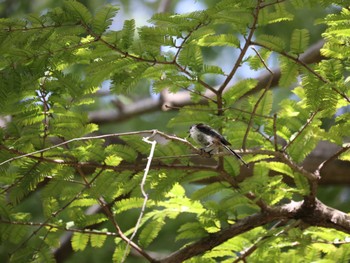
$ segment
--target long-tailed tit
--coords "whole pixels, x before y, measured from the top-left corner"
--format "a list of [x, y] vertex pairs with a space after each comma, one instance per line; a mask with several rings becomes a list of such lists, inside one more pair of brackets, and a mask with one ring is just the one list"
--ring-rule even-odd
[[202, 123], [200, 123], [191, 126], [189, 132], [189, 136], [191, 136], [194, 140], [195, 141], [203, 147], [202, 149], [206, 152], [210, 153], [211, 151], [216, 150], [221, 147], [225, 148], [225, 149], [239, 159], [244, 165], [248, 167], [248, 164], [233, 150], [228, 146], [232, 145], [218, 132], [209, 126]]

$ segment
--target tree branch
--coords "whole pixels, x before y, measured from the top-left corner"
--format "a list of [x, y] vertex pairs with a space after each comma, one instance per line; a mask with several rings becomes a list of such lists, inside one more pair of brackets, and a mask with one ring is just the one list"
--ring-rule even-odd
[[312, 208], [305, 206], [303, 201], [297, 202], [292, 201], [285, 205], [272, 208], [269, 210], [261, 213], [257, 213], [238, 221], [234, 224], [213, 234], [209, 234], [208, 237], [203, 238], [177, 251], [165, 258], [160, 260], [161, 263], [174, 263], [181, 262], [192, 257], [203, 254], [226, 241], [232, 238], [259, 226], [263, 226], [277, 220], [286, 220], [293, 219], [300, 220], [310, 226], [319, 226], [336, 229], [350, 234], [350, 216], [340, 211], [327, 206], [316, 199], [315, 206]]

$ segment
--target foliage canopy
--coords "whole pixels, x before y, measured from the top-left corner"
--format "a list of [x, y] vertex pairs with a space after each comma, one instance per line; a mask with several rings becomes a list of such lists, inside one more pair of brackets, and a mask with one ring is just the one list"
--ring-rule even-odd
[[[350, 232], [350, 217], [319, 202], [316, 198], [318, 182], [325, 162], [313, 171], [306, 171], [301, 164], [322, 139], [339, 145], [341, 150], [330, 159], [350, 160], [346, 138], [350, 136], [349, 102], [350, 96], [348, 72], [350, 53], [349, 9], [340, 1], [244, 1], [222, 0], [206, 10], [182, 14], [159, 13], [150, 18], [151, 25], [135, 28], [135, 20], [126, 20], [120, 31], [109, 29], [119, 8], [109, 5], [103, 6], [94, 15], [78, 1], [64, 1], [63, 5], [40, 15], [32, 14], [22, 19], [0, 19], [0, 114], [11, 117], [0, 130], [0, 219], [0, 240], [10, 262], [54, 262], [62, 233], [71, 233], [71, 245], [74, 251], [85, 251], [88, 247], [103, 248], [108, 240], [113, 240], [113, 261], [120, 262], [127, 258], [131, 248], [148, 261], [158, 262], [237, 262], [249, 257], [249, 262], [266, 262], [274, 258], [296, 262], [304, 261], [345, 262], [350, 260], [350, 251], [347, 236]], [[186, 128], [195, 122], [205, 122], [223, 132], [235, 148], [241, 148], [245, 161], [250, 163], [251, 176], [238, 179], [243, 169], [237, 160], [222, 154], [214, 157], [215, 163], [209, 166], [206, 159], [193, 158], [192, 152], [199, 154], [199, 150], [186, 140], [154, 130], [95, 136], [100, 126], [89, 122], [87, 108], [96, 101], [94, 96], [104, 80], [112, 80], [110, 92], [120, 95], [135, 92], [142, 81], [151, 82], [154, 92], [161, 93], [167, 90], [175, 95], [184, 92], [190, 94], [192, 103], [181, 108], [168, 126]], [[316, 22], [327, 26], [321, 37], [326, 41], [321, 51], [325, 59], [313, 64], [307, 64], [300, 58], [310, 45], [310, 32], [305, 28], [293, 28], [287, 41], [275, 34], [259, 34], [259, 30], [274, 24], [283, 26], [292, 21], [300, 9], [317, 5], [327, 6], [336, 5], [334, 12]], [[179, 220], [179, 228], [170, 238], [178, 243], [178, 250], [166, 256], [153, 257], [149, 252], [168, 223]], [[227, 72], [221, 64], [211, 64], [205, 50], [220, 50], [224, 47], [240, 53]], [[259, 79], [247, 78], [234, 82], [237, 71], [243, 65], [268, 72], [267, 82], [261, 86]], [[272, 88], [277, 74], [268, 67], [271, 60], [278, 61], [280, 69], [277, 85], [288, 90], [288, 97], [280, 102]], [[121, 227], [119, 221], [136, 213], [140, 215], [138, 224]], [[37, 211], [23, 211], [23, 203], [34, 194], [36, 199]], [[106, 145], [105, 138], [118, 137], [123, 143]], [[333, 125], [325, 127], [325, 121], [330, 119]], [[147, 160], [153, 162], [145, 171]], [[196, 190], [188, 186], [197, 182]]]

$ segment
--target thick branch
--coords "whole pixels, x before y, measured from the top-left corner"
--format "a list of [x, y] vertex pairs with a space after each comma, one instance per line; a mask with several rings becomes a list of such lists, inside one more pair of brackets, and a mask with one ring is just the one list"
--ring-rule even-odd
[[222, 230], [200, 240], [177, 251], [158, 262], [169, 263], [181, 262], [194, 256], [200, 255], [210, 250], [228, 240], [243, 233], [255, 228], [277, 220], [286, 219], [295, 219], [300, 220], [311, 226], [319, 226], [336, 229], [350, 234], [350, 216], [340, 211], [327, 206], [316, 199], [313, 207], [305, 205], [304, 202], [296, 202], [292, 201], [285, 205], [273, 208], [266, 212], [253, 214]]
[[182, 249], [177, 251], [166, 258], [164, 258], [158, 262], [165, 263], [176, 263], [181, 262], [194, 256], [199, 255], [205, 252], [210, 250], [228, 240], [233, 237], [248, 231], [259, 226], [264, 225], [273, 220], [274, 220], [274, 217], [266, 213], [259, 213], [249, 216], [225, 229], [222, 230], [198, 241]]

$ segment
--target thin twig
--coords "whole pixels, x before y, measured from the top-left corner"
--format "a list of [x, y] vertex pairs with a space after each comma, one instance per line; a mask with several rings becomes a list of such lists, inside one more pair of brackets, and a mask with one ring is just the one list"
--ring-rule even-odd
[[342, 154], [349, 150], [350, 148], [350, 144], [347, 145], [343, 147], [329, 158], [328, 159], [324, 161], [318, 166], [317, 171], [320, 173], [322, 169], [326, 166], [331, 162], [336, 159]]
[[74, 232], [92, 235], [100, 235], [117, 237], [120, 235], [114, 232], [93, 230], [88, 229], [84, 229], [70, 228], [66, 226], [61, 225], [57, 225], [49, 223], [28, 222], [14, 221], [9, 221], [2, 219], [0, 219], [0, 223], [6, 224], [17, 225], [27, 226], [38, 227], [42, 227], [40, 228], [46, 227], [51, 229], [63, 231], [68, 232]]
[[312, 113], [310, 117], [297, 133], [292, 140], [288, 141], [290, 142], [286, 144], [282, 149], [282, 151], [286, 151], [286, 150], [302, 133], [312, 122], [314, 118], [318, 112], [319, 111], [316, 111]]
[[[144, 169], [144, 162], [128, 163], [122, 163], [117, 166], [102, 164], [95, 162], [84, 162], [70, 161], [66, 161], [59, 159], [52, 159], [44, 157], [36, 156], [27, 156], [27, 157], [34, 160], [39, 160], [37, 161], [52, 163], [60, 165], [65, 165], [75, 167], [87, 167], [98, 168], [106, 170], [121, 171], [129, 170], [132, 171], [140, 171]], [[194, 166], [175, 164], [169, 165], [159, 162], [153, 165], [155, 169], [162, 169], [185, 170], [197, 171], [200, 170], [211, 170], [215, 171], [217, 169], [213, 166], [193, 165]], [[195, 157], [201, 154], [199, 149], [192, 147], [198, 153], [182, 155], [172, 156], [164, 156], [154, 157], [153, 160], [158, 160], [177, 159]], [[12, 153], [20, 155], [24, 155], [24, 153], [19, 151], [7, 148], [0, 144], [0, 149], [4, 149]], [[7, 191], [18, 183], [18, 179], [16, 182], [5, 188], [3, 192], [0, 192], [0, 194]], [[215, 156], [221, 156], [228, 155], [231, 153], [225, 153], [224, 152], [215, 154]], [[234, 150], [240, 154], [245, 154], [238, 150]], [[71, 182], [79, 184], [83, 184], [83, 183], [71, 181]], [[146, 161], [146, 159], [142, 158], [141, 161]], [[52, 177], [48, 176], [46, 178], [50, 179]]]
[[185, 139], [180, 138], [176, 136], [169, 135], [165, 133], [161, 132], [157, 130], [146, 130], [142, 131], [138, 131], [121, 133], [107, 134], [94, 136], [82, 137], [74, 138], [52, 146], [42, 149], [28, 153], [18, 156], [13, 157], [0, 163], [0, 166], [13, 161], [30, 156], [57, 148], [76, 141], [83, 141], [97, 139], [102, 139], [106, 138], [123, 136], [134, 135], [151, 134], [155, 133], [167, 139], [177, 141], [187, 145], [188, 146], [193, 149], [197, 149], [194, 146]]
[[236, 72], [240, 66], [243, 59], [251, 43], [251, 38], [252, 40], [257, 25], [260, 8], [261, 0], [256, 1], [258, 2], [253, 14], [254, 19], [250, 30], [244, 46], [243, 47], [235, 63], [235, 64], [225, 80], [218, 89], [218, 94], [221, 94], [232, 79]]
[[146, 181], [150, 168], [151, 163], [154, 155], [155, 147], [157, 143], [155, 140], [151, 141], [149, 140], [154, 134], [149, 137], [143, 138], [143, 140], [147, 143], [151, 144], [151, 147], [146, 167], [144, 171], [144, 174], [142, 178], [141, 185], [140, 183], [141, 192], [144, 198], [140, 213], [132, 234], [129, 240], [125, 249], [123, 257], [121, 262], [124, 262], [126, 258], [130, 244], [131, 240], [132, 241], [136, 234], [138, 230], [146, 208], [146, 206], [148, 199], [148, 195], [145, 190], [145, 185]]
[[266, 7], [281, 3], [287, 1], [285, 0], [276, 0], [275, 2], [267, 3], [260, 6], [261, 9], [266, 8]]
[[295, 221], [289, 225], [279, 232], [275, 234], [271, 234], [275, 229], [281, 225], [283, 221], [281, 220], [279, 221], [271, 227], [265, 235], [258, 238], [253, 244], [253, 245], [243, 251], [239, 253], [240, 255], [237, 259], [233, 261], [233, 263], [237, 263], [240, 261], [246, 262], [246, 258], [259, 248], [259, 246], [263, 241], [272, 236], [276, 237], [281, 235], [282, 234], [286, 233], [291, 229], [296, 227], [300, 222], [299, 220]]
[[[216, 103], [216, 101], [212, 98], [201, 93], [195, 90], [191, 90], [191, 89], [184, 87], [180, 87], [184, 90], [188, 91], [188, 92], [199, 96], [208, 101], [210, 101], [214, 103]], [[174, 85], [176, 85], [175, 82]]]
[[273, 116], [273, 135], [274, 133], [273, 137], [274, 135], [273, 141], [274, 139], [274, 147], [275, 151], [278, 151], [278, 146], [277, 139], [278, 141], [277, 132], [277, 116], [276, 112]]
[[255, 52], [262, 63], [266, 69], [267, 70], [268, 70], [270, 74], [270, 78], [264, 90], [258, 99], [253, 108], [253, 110], [250, 116], [250, 118], [248, 122], [247, 128], [243, 138], [242, 147], [244, 151], [246, 148], [246, 144], [250, 129], [252, 125], [254, 117], [260, 103], [265, 95], [269, 89], [271, 85], [274, 75], [273, 71], [271, 70], [265, 62], [264, 60], [259, 53], [255, 48], [252, 48], [254, 52]]

